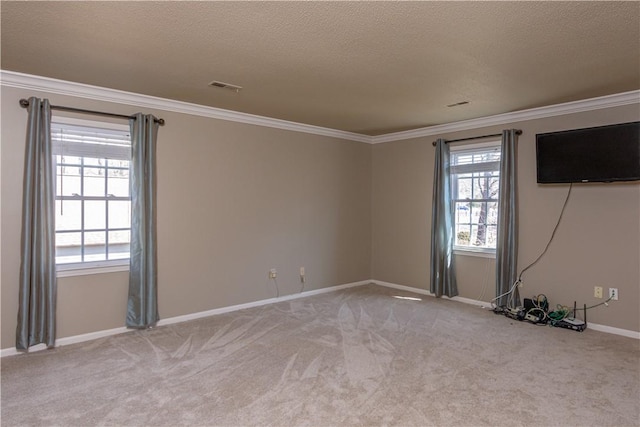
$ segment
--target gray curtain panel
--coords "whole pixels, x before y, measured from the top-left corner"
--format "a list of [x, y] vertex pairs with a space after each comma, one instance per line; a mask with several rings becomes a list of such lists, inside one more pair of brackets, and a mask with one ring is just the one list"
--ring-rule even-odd
[[438, 297], [444, 295], [451, 297], [458, 295], [454, 265], [453, 246], [454, 242], [453, 211], [450, 172], [450, 155], [449, 148], [444, 139], [437, 139], [436, 146], [432, 205], [431, 252], [430, 291]]
[[130, 170], [131, 217], [131, 232], [129, 286], [126, 326], [132, 328], [147, 328], [153, 326], [159, 319], [157, 303], [157, 260], [156, 221], [156, 140], [158, 129], [158, 125], [154, 116], [137, 113], [130, 123], [132, 142], [132, 154]]
[[57, 286], [56, 279], [55, 250], [55, 173], [50, 130], [51, 113], [49, 101], [33, 97], [29, 99], [23, 187], [22, 226], [18, 321], [16, 336], [16, 349], [25, 350], [33, 345], [44, 343], [50, 348], [55, 345], [56, 319], [55, 315]]
[[[508, 292], [517, 279], [518, 223], [517, 176], [517, 144], [518, 136], [516, 129], [504, 130], [502, 136], [498, 217], [498, 228], [496, 250], [496, 296]], [[517, 285], [512, 295], [503, 297], [496, 301], [497, 306], [508, 305], [514, 307], [519, 306], [520, 302]]]

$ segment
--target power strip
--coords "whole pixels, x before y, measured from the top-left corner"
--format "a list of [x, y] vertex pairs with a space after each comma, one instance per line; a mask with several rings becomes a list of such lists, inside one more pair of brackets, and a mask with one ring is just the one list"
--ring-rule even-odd
[[526, 320], [530, 322], [535, 324], [540, 323], [543, 321], [543, 318], [535, 315], [530, 312], [529, 312], [524, 316], [524, 320]]

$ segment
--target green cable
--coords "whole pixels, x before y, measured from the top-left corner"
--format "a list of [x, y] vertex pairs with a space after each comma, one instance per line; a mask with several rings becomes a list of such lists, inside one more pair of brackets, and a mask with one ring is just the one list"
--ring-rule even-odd
[[568, 316], [570, 312], [568, 309], [561, 308], [560, 306], [557, 306], [557, 310], [552, 312], [548, 313], [548, 317], [550, 318], [550, 323], [553, 325], [562, 320]]

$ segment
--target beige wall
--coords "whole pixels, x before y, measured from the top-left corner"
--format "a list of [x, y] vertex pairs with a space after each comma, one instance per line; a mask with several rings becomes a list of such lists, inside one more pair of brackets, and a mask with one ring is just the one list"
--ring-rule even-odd
[[[165, 318], [275, 297], [277, 292], [268, 279], [268, 269], [277, 267], [280, 296], [300, 292], [299, 267], [306, 267], [306, 290], [370, 279], [371, 253], [371, 145], [362, 143], [162, 111], [143, 110], [164, 118], [167, 124], [160, 128], [158, 139], [158, 214], [159, 308], [161, 317]], [[27, 112], [18, 105], [19, 98], [35, 95], [49, 98], [52, 103], [126, 114], [141, 110], [135, 107], [2, 87], [1, 148], [1, 250], [2, 348], [14, 347], [18, 297], [21, 195], [25, 131]], [[58, 338], [124, 326], [128, 277], [126, 272], [64, 278], [58, 280]]]
[[[535, 158], [535, 134], [539, 133], [639, 120], [638, 106], [634, 105], [548, 118], [443, 135], [379, 144], [373, 147], [373, 175], [372, 218], [373, 226], [372, 275], [374, 279], [424, 289], [429, 289], [429, 265], [431, 206], [434, 152], [432, 141], [438, 137], [455, 138], [500, 132], [503, 128], [519, 128], [524, 131], [519, 140], [518, 164], [519, 168], [520, 220], [518, 271], [535, 260], [544, 248], [556, 223], [569, 185], [538, 185], [536, 181]], [[546, 256], [523, 275], [524, 287], [520, 290], [523, 296], [545, 293], [552, 304], [581, 305], [602, 302], [593, 297], [593, 286], [615, 287], [619, 289], [620, 301], [589, 311], [589, 320], [604, 325], [640, 332], [640, 183], [610, 184], [575, 184], [562, 222]], [[456, 255], [459, 296], [487, 301], [495, 295], [495, 261], [490, 259]]]
[[[159, 306], [162, 319], [274, 297], [276, 291], [266, 276], [269, 268], [277, 267], [280, 296], [299, 292], [298, 269], [304, 265], [307, 273], [306, 291], [369, 278], [428, 290], [433, 152], [432, 142], [436, 136], [373, 145], [162, 111], [144, 110], [165, 118], [168, 124], [160, 129], [158, 141]], [[553, 304], [594, 303], [593, 286], [619, 287], [621, 301], [589, 312], [592, 322], [635, 331], [640, 331], [640, 184], [576, 184], [557, 236], [544, 259], [524, 275], [523, 296], [545, 293]], [[18, 106], [18, 99], [32, 95], [50, 98], [52, 103], [129, 114], [140, 108], [45, 93], [2, 87], [1, 148], [1, 348], [13, 348], [17, 315], [22, 173], [26, 111]], [[638, 105], [529, 121], [437, 136], [453, 138], [495, 132], [513, 126], [524, 130], [519, 142], [520, 232], [519, 270], [535, 259], [546, 244], [559, 213], [568, 187], [564, 185], [541, 186], [535, 183], [535, 133], [638, 120]], [[58, 338], [123, 326], [126, 307], [127, 272], [59, 278], [58, 311]], [[495, 264], [492, 259], [456, 256], [460, 296], [487, 301], [494, 295]]]

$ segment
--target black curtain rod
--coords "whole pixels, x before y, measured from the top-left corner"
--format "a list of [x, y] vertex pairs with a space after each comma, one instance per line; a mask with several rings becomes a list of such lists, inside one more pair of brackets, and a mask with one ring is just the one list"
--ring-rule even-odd
[[[445, 140], [445, 143], [449, 143], [463, 141], [480, 139], [494, 137], [502, 136], [502, 133], [496, 133], [498, 134], [493, 134], [478, 136], [463, 138], [449, 140]], [[523, 131], [519, 129], [515, 131], [517, 135], [521, 135]], [[438, 141], [433, 141], [432, 146], [436, 146], [437, 142]]]
[[[119, 118], [126, 119], [130, 119], [135, 118], [135, 116], [131, 116], [112, 113], [96, 111], [76, 108], [70, 107], [50, 105], [51, 109], [55, 110], [86, 114], [100, 115], [102, 116]], [[19, 103], [21, 107], [26, 108], [29, 106], [29, 100], [25, 99], [20, 99]], [[160, 118], [155, 120], [159, 125], [163, 126], [165, 123], [164, 119]]]

